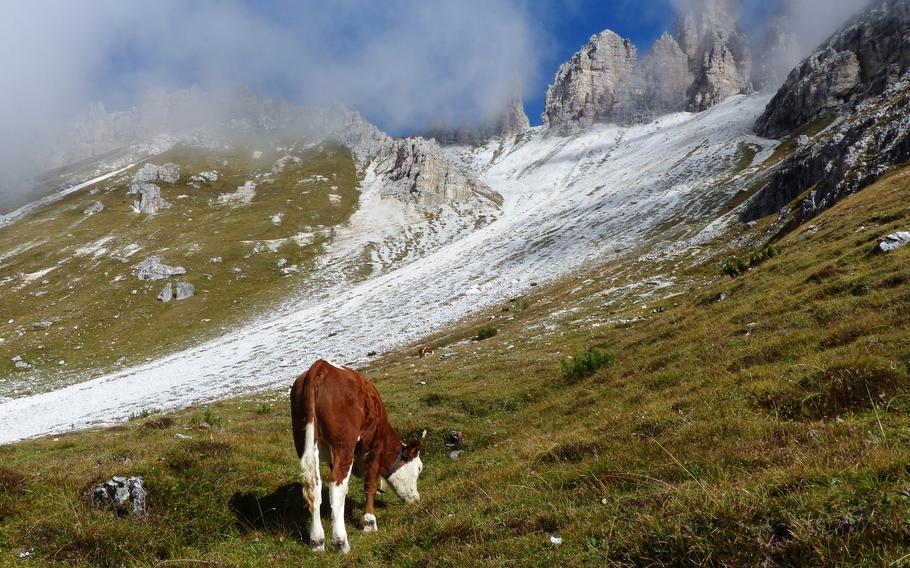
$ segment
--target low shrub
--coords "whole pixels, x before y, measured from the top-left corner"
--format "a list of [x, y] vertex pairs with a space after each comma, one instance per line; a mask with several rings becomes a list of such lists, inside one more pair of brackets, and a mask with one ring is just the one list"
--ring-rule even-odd
[[722, 273], [733, 278], [737, 277], [750, 269], [779, 254], [779, 249], [773, 245], [769, 245], [759, 250], [752, 252], [747, 259], [741, 259], [735, 256], [730, 258], [723, 263], [721, 267]]
[[498, 332], [497, 328], [489, 327], [485, 327], [478, 330], [477, 335], [473, 339], [476, 341], [481, 341], [496, 336]]
[[564, 378], [570, 381], [577, 381], [592, 376], [597, 370], [612, 365], [615, 359], [612, 354], [602, 349], [595, 347], [583, 354], [574, 356], [571, 360], [564, 358], [561, 363]]

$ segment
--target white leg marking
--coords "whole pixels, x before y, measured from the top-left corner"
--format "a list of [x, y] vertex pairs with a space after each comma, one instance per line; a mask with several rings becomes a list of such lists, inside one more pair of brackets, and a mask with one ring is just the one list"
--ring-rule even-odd
[[331, 481], [329, 485], [330, 497], [330, 502], [332, 510], [333, 536], [333, 543], [339, 552], [346, 553], [350, 551], [350, 547], [344, 523], [344, 512], [345, 500], [348, 489], [351, 467], [342, 481], [339, 485]]
[[325, 535], [321, 522], [320, 514], [322, 485], [319, 467], [319, 454], [315, 439], [314, 427], [312, 421], [305, 426], [305, 446], [301, 461], [301, 480], [303, 488], [303, 493], [311, 512], [310, 543], [313, 551], [320, 551], [324, 550]]
[[375, 515], [370, 513], [365, 513], [363, 519], [363, 531], [368, 533], [371, 532], [376, 532], [378, 529], [377, 525], [377, 521]]

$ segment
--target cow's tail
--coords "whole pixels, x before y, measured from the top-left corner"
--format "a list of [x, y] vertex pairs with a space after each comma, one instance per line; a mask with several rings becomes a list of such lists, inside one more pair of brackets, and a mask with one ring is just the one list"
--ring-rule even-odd
[[315, 409], [315, 380], [314, 373], [308, 372], [297, 380], [291, 394], [291, 403], [292, 419], [295, 444], [300, 461], [300, 475], [303, 495], [311, 512], [314, 508], [314, 504], [320, 496], [316, 493], [321, 490], [319, 464], [319, 453], [316, 441], [317, 421]]

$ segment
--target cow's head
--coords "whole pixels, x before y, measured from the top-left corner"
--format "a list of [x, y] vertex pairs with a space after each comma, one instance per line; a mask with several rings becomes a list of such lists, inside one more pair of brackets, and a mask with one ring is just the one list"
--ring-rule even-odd
[[418, 502], [420, 498], [417, 486], [417, 480], [423, 467], [419, 454], [421, 449], [421, 441], [413, 438], [406, 442], [402, 442], [401, 455], [401, 463], [388, 478], [388, 482], [398, 497], [408, 503]]

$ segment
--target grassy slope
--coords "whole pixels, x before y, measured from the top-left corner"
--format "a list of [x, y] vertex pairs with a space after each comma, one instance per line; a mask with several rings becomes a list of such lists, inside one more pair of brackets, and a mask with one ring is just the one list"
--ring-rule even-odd
[[[886, 565], [910, 554], [910, 348], [906, 343], [910, 305], [910, 246], [888, 255], [870, 255], [876, 238], [910, 225], [910, 170], [906, 169], [845, 200], [813, 222], [817, 232], [796, 231], [780, 242], [781, 254], [736, 279], [718, 278], [718, 258], [679, 274], [680, 293], [657, 303], [602, 293], [626, 283], [668, 269], [644, 262], [601, 267], [474, 318], [427, 342], [437, 347], [435, 356], [419, 360], [413, 348], [386, 355], [370, 368], [397, 426], [405, 432], [427, 431], [421, 503], [409, 507], [386, 495], [378, 508], [380, 533], [365, 535], [358, 531], [363, 502], [360, 482], [353, 483], [348, 513], [353, 552], [350, 557], [311, 554], [303, 541], [308, 527], [298, 489], [285, 392], [221, 402], [210, 407], [139, 419], [123, 426], [0, 447], [0, 563], [11, 563], [18, 552], [31, 549], [39, 562], [89, 566], [188, 565], [174, 560], [192, 558], [212, 566], [381, 565], [759, 565]], [[114, 474], [144, 474], [150, 489], [150, 518], [139, 523], [91, 510], [86, 499], [93, 484]], [[561, 377], [560, 358], [596, 345], [611, 350], [617, 364], [573, 383]], [[451, 429], [460, 430], [467, 444], [458, 461], [449, 460], [442, 436]], [[479, 328], [492, 325], [500, 331], [490, 340], [470, 342]], [[558, 547], [549, 542], [550, 533], [565, 539]]]
[[[273, 175], [267, 173], [285, 152], [267, 151], [260, 159], [252, 159], [252, 149], [216, 151], [178, 147], [150, 160], [154, 163], [174, 162], [181, 167], [181, 180], [176, 184], [161, 184], [162, 196], [173, 205], [153, 216], [135, 214], [131, 209], [132, 196], [125, 195], [133, 170], [94, 189], [77, 192], [0, 231], [0, 256], [25, 243], [30, 247], [1, 261], [0, 295], [13, 300], [0, 303], [0, 371], [0, 396], [51, 388], [57, 380], [69, 380], [81, 370], [97, 373], [110, 368], [123, 355], [128, 366], [185, 347], [262, 311], [300, 287], [300, 281], [330, 235], [328, 229], [347, 220], [358, 204], [358, 180], [353, 159], [343, 147], [330, 145], [288, 152], [302, 160]], [[132, 275], [133, 266], [153, 253], [163, 255], [165, 264], [185, 266], [188, 274], [170, 279], [191, 281], [198, 291], [195, 298], [163, 304], [154, 301], [165, 281], [141, 282]], [[218, 195], [230, 193], [250, 179], [259, 183], [250, 205], [233, 207], [218, 202]], [[221, 173], [218, 182], [197, 189], [186, 185], [191, 174], [213, 169]], [[272, 251], [256, 244], [263, 241], [290, 237], [299, 233], [314, 233], [311, 242], [300, 245], [291, 240]], [[286, 277], [275, 264], [279, 257], [299, 266], [300, 272]], [[15, 370], [11, 358], [19, 355], [36, 368], [32, 373]], [[101, 213], [86, 217], [82, 210], [97, 199], [106, 207]], [[77, 249], [109, 237], [100, 254]], [[28, 281], [21, 276], [57, 266], [45, 275]], [[32, 328], [33, 322], [53, 321], [49, 330]], [[269, 220], [275, 212], [285, 215], [279, 226]], [[143, 247], [127, 258], [128, 245]], [[222, 257], [222, 263], [209, 263], [212, 257]], [[342, 196], [335, 204], [329, 194]]]

